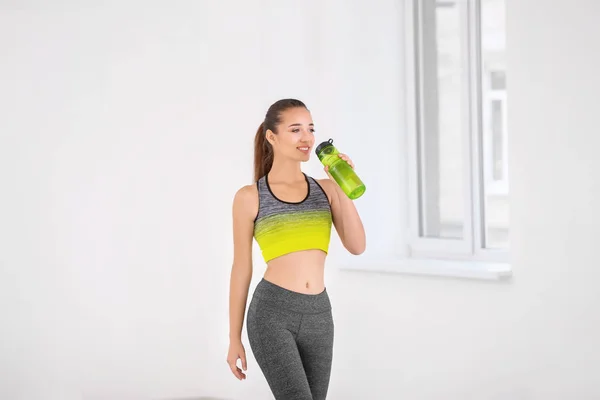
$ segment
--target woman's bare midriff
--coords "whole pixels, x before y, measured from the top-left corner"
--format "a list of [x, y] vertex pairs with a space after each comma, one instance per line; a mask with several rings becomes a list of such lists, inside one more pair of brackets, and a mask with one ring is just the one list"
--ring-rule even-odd
[[319, 294], [325, 289], [324, 282], [324, 270], [326, 253], [320, 250], [304, 250], [306, 251], [293, 252], [269, 261], [267, 265], [267, 269], [264, 275], [264, 279], [270, 282], [289, 290], [305, 294]]

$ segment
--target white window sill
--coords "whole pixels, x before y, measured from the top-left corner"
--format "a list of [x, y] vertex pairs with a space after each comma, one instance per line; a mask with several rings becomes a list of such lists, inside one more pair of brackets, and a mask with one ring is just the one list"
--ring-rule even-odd
[[511, 278], [512, 274], [512, 270], [510, 264], [463, 260], [451, 260], [417, 259], [404, 258], [406, 259], [388, 260], [360, 260], [345, 262], [340, 265], [340, 270], [371, 272], [380, 272], [441, 277], [461, 278], [494, 281], [507, 280]]

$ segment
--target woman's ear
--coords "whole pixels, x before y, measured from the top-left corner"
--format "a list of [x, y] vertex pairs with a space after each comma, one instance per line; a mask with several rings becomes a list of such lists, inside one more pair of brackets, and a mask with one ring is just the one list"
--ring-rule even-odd
[[266, 136], [266, 140], [272, 145], [274, 145], [275, 139], [275, 135], [273, 131], [269, 129], [268, 129], [265, 134]]

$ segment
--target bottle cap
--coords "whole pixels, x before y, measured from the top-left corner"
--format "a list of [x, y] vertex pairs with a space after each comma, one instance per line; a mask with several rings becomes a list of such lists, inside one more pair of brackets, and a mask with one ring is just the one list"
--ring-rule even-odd
[[321, 143], [316, 147], [315, 152], [317, 155], [325, 148], [329, 146], [333, 146], [332, 143], [333, 143], [333, 139], [330, 138], [329, 140]]

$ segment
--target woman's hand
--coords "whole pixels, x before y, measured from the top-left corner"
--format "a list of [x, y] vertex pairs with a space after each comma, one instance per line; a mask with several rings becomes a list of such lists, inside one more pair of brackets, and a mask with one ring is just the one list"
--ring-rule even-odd
[[[227, 358], [227, 362], [233, 374], [240, 380], [246, 379], [246, 375], [241, 371], [247, 371], [247, 366], [245, 350], [243, 345], [241, 341], [234, 341], [230, 343], [229, 350]], [[241, 359], [242, 369], [237, 366], [237, 359]]]
[[[340, 153], [338, 155], [340, 158], [348, 163], [353, 170], [355, 166], [353, 162], [346, 154]], [[335, 181], [329, 172], [329, 167], [327, 166], [326, 165], [324, 169], [327, 174], [331, 180]]]

